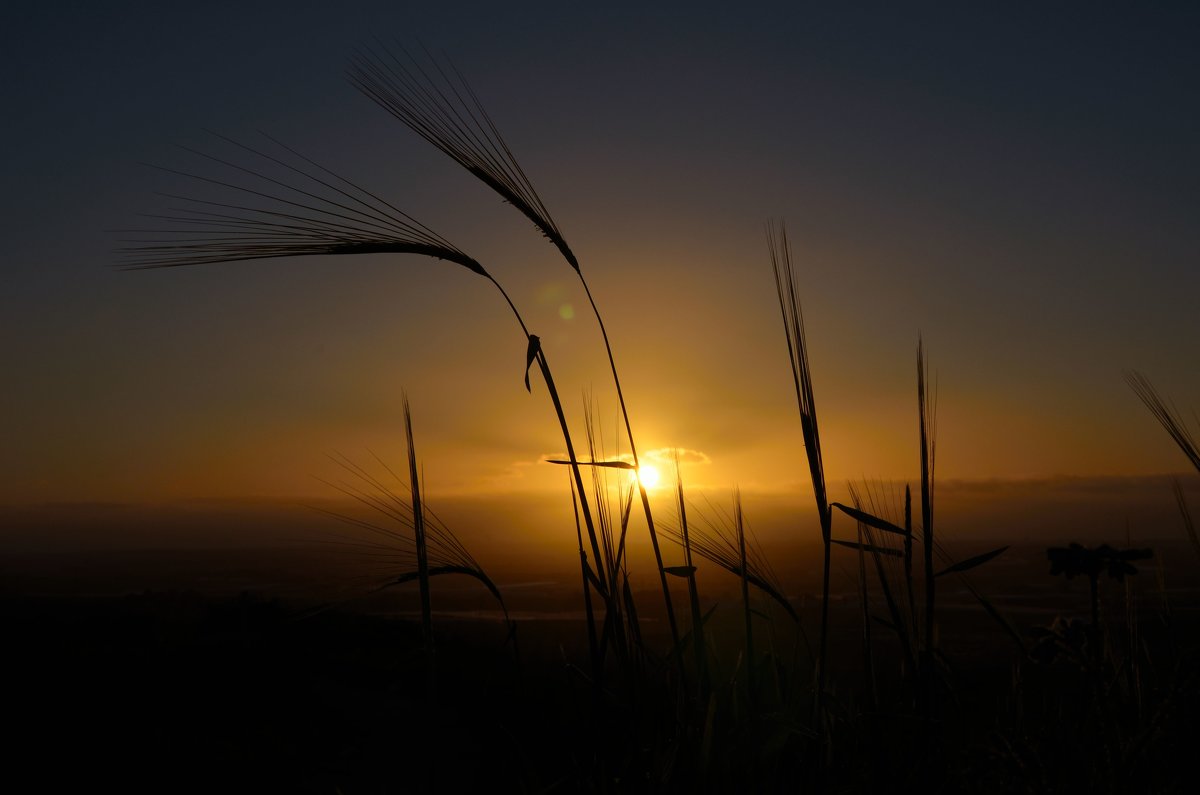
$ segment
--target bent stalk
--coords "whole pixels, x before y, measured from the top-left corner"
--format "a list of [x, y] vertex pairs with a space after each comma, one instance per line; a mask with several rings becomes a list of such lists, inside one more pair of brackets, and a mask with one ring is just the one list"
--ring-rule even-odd
[[[530, 220], [560, 252], [579, 278], [601, 331], [635, 467], [641, 466], [607, 330], [573, 251], [476, 94], [454, 66], [443, 66], [426, 53], [428, 65], [424, 66], [406, 51], [381, 47], [361, 51], [351, 64], [349, 79], [362, 93], [500, 195], [505, 200]], [[679, 645], [678, 628], [647, 491], [639, 479], [638, 490], [659, 575], [673, 644]]]
[[[229, 175], [217, 179], [171, 169], [160, 169], [221, 190], [221, 201], [170, 195], [183, 204], [152, 218], [171, 223], [165, 228], [129, 230], [139, 236], [125, 240], [122, 252], [126, 269], [148, 269], [293, 256], [392, 253], [421, 255], [457, 264], [487, 279], [498, 290], [515, 317], [527, 342], [527, 369], [535, 360], [547, 387], [563, 437], [595, 561], [600, 560], [595, 526], [562, 404], [538, 336], [530, 333], [518, 309], [498, 281], [477, 261], [426, 226], [374, 194], [273, 139], [267, 139], [282, 151], [276, 155], [216, 136], [241, 152], [252, 156], [251, 165], [189, 149], [194, 155], [224, 168]], [[607, 604], [612, 599], [609, 590], [599, 579], [594, 585]]]

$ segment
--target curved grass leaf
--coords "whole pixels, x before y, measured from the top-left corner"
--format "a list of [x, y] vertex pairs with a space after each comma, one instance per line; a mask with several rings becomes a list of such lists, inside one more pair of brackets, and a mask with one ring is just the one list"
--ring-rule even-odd
[[[602, 467], [629, 470], [637, 469], [632, 463], [620, 460], [611, 460], [609, 461], [591, 461], [587, 462], [581, 461], [576, 463], [580, 466]], [[572, 461], [561, 459], [544, 459], [544, 462], [559, 465], [571, 465]]]
[[530, 368], [535, 360], [540, 349], [540, 338], [536, 335], [528, 335], [527, 357], [524, 380], [527, 392], [531, 392], [531, 387], [529, 373]]
[[831, 543], [852, 549], [859, 550], [873, 554], [886, 555], [896, 557], [902, 557], [902, 552], [898, 550], [871, 544], [861, 544], [857, 542], [846, 541], [835, 539], [831, 539]]
[[[347, 546], [366, 555], [390, 571], [371, 592], [412, 581], [419, 581], [421, 568], [417, 554], [415, 512], [412, 504], [397, 493], [387, 479], [401, 486], [409, 485], [379, 457], [373, 456], [387, 478], [377, 476], [344, 456], [331, 456], [332, 460], [344, 469], [350, 480], [326, 483], [347, 496], [371, 514], [361, 516], [354, 512], [341, 513], [314, 507], [316, 511], [368, 532], [368, 539], [344, 542]], [[497, 601], [507, 620], [508, 612], [501, 593], [482, 567], [453, 533], [426, 504], [421, 504], [420, 509], [425, 551], [425, 567], [429, 576], [456, 573], [472, 577], [484, 584]], [[407, 572], [398, 576], [390, 573], [398, 570]]]
[[585, 579], [601, 594], [601, 596], [607, 598], [608, 589], [595, 573], [591, 566], [587, 561], [585, 552], [582, 557], [582, 564]]
[[940, 577], [951, 573], [960, 572], [964, 572], [977, 567], [991, 560], [1006, 551], [1010, 547], [1007, 545], [972, 557], [954, 564], [936, 573], [934, 577]]
[[[736, 537], [728, 525], [732, 523], [732, 518], [726, 515], [719, 518], [705, 515], [696, 505], [691, 505], [688, 514], [689, 538], [687, 548], [737, 577], [744, 576], [740, 552]], [[780, 604], [800, 629], [807, 646], [807, 640], [798, 614], [783, 594], [782, 589], [771, 570], [769, 561], [754, 545], [747, 545], [746, 581]], [[677, 544], [684, 545], [682, 533], [677, 528], [663, 527], [664, 534]], [[710, 509], [717, 510], [710, 502]]]
[[[449, 574], [458, 574], [471, 577], [481, 582], [500, 603], [502, 608], [504, 604], [502, 597], [497, 587], [483, 571], [466, 566], [458, 565], [431, 566], [426, 575], [430, 577]], [[408, 572], [393, 579], [381, 586], [379, 590], [420, 580], [420, 572]]]
[[906, 537], [910, 535], [909, 531], [885, 520], [863, 511], [834, 501], [830, 506], [837, 508], [852, 518], [876, 529]]

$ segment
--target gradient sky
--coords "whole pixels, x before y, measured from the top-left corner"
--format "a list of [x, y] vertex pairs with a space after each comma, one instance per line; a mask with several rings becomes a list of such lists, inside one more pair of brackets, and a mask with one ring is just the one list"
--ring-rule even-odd
[[688, 5], [584, 10], [569, 4], [343, 4], [33, 4], [10, 6], [3, 36], [2, 344], [0, 504], [329, 497], [330, 451], [403, 463], [402, 390], [410, 395], [428, 489], [447, 496], [563, 489], [565, 473], [538, 461], [563, 449], [544, 389], [523, 390], [524, 339], [492, 288], [463, 269], [412, 257], [286, 260], [140, 272], [114, 270], [117, 229], [139, 226], [139, 213], [160, 211], [171, 179], [139, 163], [184, 167], [196, 162], [174, 145], [209, 146], [206, 129], [247, 140], [262, 129], [391, 200], [484, 263], [503, 283], [543, 341], [580, 435], [583, 394], [591, 388], [609, 441], [618, 416], [599, 338], [573, 273], [521, 215], [354, 90], [343, 77], [353, 47], [378, 35], [445, 51], [473, 84], [579, 257], [610, 329], [640, 447], [694, 450], [686, 476], [693, 485], [769, 494], [807, 490], [803, 452], [762, 224], [786, 218], [801, 283], [828, 478], [838, 499], [845, 478], [912, 478], [917, 468], [914, 348], [921, 332], [938, 382], [939, 474], [949, 480], [1006, 480], [1138, 476], [1182, 471], [1187, 464], [1121, 379], [1123, 369], [1141, 369], [1185, 410], [1200, 404], [1200, 46], [1200, 9], [1190, 4], [1110, 8], [972, 3], [949, 8], [784, 3], [705, 12]]

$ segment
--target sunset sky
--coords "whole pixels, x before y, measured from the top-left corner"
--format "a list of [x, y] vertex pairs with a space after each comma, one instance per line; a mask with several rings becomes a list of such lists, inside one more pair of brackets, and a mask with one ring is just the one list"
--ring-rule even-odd
[[3, 104], [2, 358], [0, 504], [26, 513], [61, 503], [152, 505], [191, 500], [315, 500], [331, 497], [329, 452], [404, 465], [402, 393], [408, 391], [428, 490], [449, 499], [486, 495], [565, 494], [565, 472], [540, 460], [563, 450], [545, 387], [523, 388], [525, 341], [498, 293], [463, 268], [411, 256], [287, 259], [140, 272], [115, 270], [120, 232], [163, 210], [179, 180], [141, 164], [200, 170], [204, 164], [176, 145], [213, 149], [207, 129], [247, 142], [263, 130], [413, 214], [484, 264], [506, 288], [544, 344], [578, 437], [585, 393], [591, 389], [612, 452], [618, 414], [599, 335], [575, 275], [523, 216], [356, 91], [344, 76], [353, 49], [377, 36], [446, 53], [471, 82], [578, 256], [608, 325], [640, 449], [685, 448], [685, 479], [696, 488], [808, 499], [807, 471], [764, 233], [766, 219], [786, 220], [801, 284], [828, 480], [838, 500], [848, 478], [912, 479], [917, 473], [915, 351], [921, 333], [938, 383], [938, 476], [963, 483], [1104, 482], [1185, 471], [1186, 461], [1122, 381], [1123, 370], [1142, 370], [1188, 414], [1200, 401], [1200, 9], [1189, 4], [1109, 8], [999, 4], [858, 7], [785, 3], [702, 12], [688, 5], [581, 10], [572, 3], [352, 3], [326, 4], [21, 4], [5, 13]]

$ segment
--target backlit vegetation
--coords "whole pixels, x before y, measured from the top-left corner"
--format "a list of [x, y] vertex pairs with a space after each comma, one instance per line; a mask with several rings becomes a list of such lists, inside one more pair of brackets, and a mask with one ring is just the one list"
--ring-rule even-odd
[[[396, 254], [453, 264], [489, 281], [514, 315], [526, 355], [525, 389], [533, 366], [544, 384], [567, 455], [548, 464], [563, 467], [575, 522], [561, 531], [575, 536], [587, 661], [566, 660], [565, 713], [570, 715], [571, 759], [545, 763], [563, 776], [549, 783], [528, 771], [502, 785], [580, 790], [821, 791], [944, 789], [951, 791], [1161, 791], [1181, 784], [1163, 765], [1182, 709], [1196, 700], [1195, 649], [1186, 628], [1165, 618], [1153, 634], [1144, 631], [1133, 562], [1152, 559], [1151, 550], [1071, 547], [1050, 548], [1047, 573], [1086, 577], [1089, 589], [1083, 617], [1061, 618], [1031, 633], [1016, 626], [970, 577], [1005, 553], [1007, 546], [952, 558], [935, 532], [936, 396], [923, 340], [916, 340], [915, 487], [849, 484], [844, 503], [831, 499], [823, 464], [821, 430], [797, 270], [783, 223], [767, 225], [766, 252], [774, 277], [804, 450], [820, 532], [821, 586], [815, 605], [804, 603], [776, 574], [738, 495], [729, 506], [691, 500], [676, 465], [674, 516], [655, 516], [643, 478], [628, 477], [640, 464], [637, 441], [604, 321], [577, 256], [475, 93], [452, 65], [380, 46], [359, 51], [348, 70], [351, 83], [365, 96], [490, 188], [534, 225], [577, 275], [604, 341], [622, 424], [609, 448], [591, 405], [583, 413], [584, 439], [574, 436], [542, 341], [485, 265], [389, 202], [270, 137], [255, 147], [218, 137], [223, 154], [194, 151], [199, 171], [171, 169], [212, 193], [178, 197], [127, 243], [125, 264], [136, 269], [311, 255]], [[423, 496], [410, 412], [405, 404], [409, 477], [383, 481], [343, 459], [348, 478], [335, 486], [376, 518], [340, 516], [376, 538], [381, 584], [418, 583], [425, 682], [431, 711], [438, 709], [441, 657], [435, 654], [434, 577], [453, 573], [475, 578], [503, 606], [503, 594], [455, 535], [436, 520]], [[973, 611], [1004, 648], [1004, 664], [981, 666], [982, 683], [945, 653], [939, 602], [950, 583], [973, 599]], [[1128, 382], [1199, 471], [1200, 457], [1183, 423], [1141, 375]], [[655, 604], [631, 585], [630, 534], [645, 533], [652, 553]], [[834, 560], [848, 561], [857, 582], [853, 610], [833, 603]], [[532, 709], [547, 684], [523, 678], [515, 668], [511, 710]], [[737, 609], [705, 597], [703, 574], [737, 583]], [[1200, 550], [1181, 487], [1175, 491], [1189, 535]], [[650, 614], [665, 618], [666, 632], [647, 632]]]

